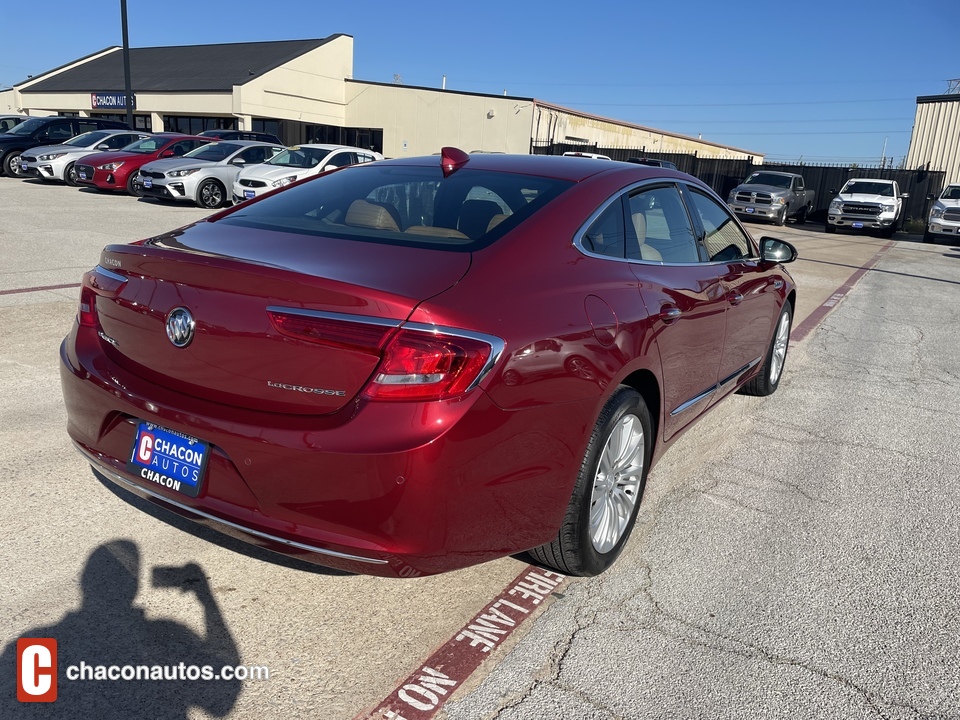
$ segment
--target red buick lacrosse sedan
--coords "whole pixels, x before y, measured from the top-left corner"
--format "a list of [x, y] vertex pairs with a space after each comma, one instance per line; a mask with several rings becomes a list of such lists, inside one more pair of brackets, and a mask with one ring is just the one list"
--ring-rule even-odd
[[128, 245], [107, 245], [98, 266], [84, 275], [77, 321], [60, 349], [69, 434], [98, 475], [165, 508], [266, 548], [349, 571], [406, 576], [441, 572], [528, 550], [541, 562], [573, 575], [599, 574], [616, 559], [631, 533], [649, 469], [674, 439], [725, 396], [737, 390], [761, 396], [775, 391], [782, 376], [797, 293], [783, 264], [797, 257], [792, 245], [769, 237], [756, 244], [717, 196], [698, 179], [669, 169], [593, 159], [465, 153], [446, 147], [440, 156], [379, 162], [328, 172], [175, 231]]

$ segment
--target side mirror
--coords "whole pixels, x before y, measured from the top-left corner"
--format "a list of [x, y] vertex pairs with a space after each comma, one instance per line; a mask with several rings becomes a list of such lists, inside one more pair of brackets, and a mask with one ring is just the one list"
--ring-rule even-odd
[[175, 155], [174, 151], [169, 149], [160, 153], [159, 157], [161, 158], [165, 158], [174, 157]]
[[927, 194], [926, 199], [928, 201], [932, 201], [936, 199], [936, 197], [934, 194], [930, 193], [931, 194]]
[[98, 150], [104, 151], [108, 151], [111, 149], [109, 145], [105, 143], [96, 146], [97, 151]]
[[834, 195], [838, 194], [838, 192], [836, 189], [832, 188], [831, 187], [828, 191], [829, 194], [833, 194]]
[[246, 164], [246, 160], [238, 157], [239, 158], [232, 159], [231, 164], [239, 166], [242, 166]]
[[761, 238], [760, 243], [760, 253], [761, 261], [765, 262], [780, 263], [787, 263], [792, 262], [797, 259], [798, 254], [796, 248], [791, 244], [787, 242], [776, 238], [766, 236]]
[[322, 169], [321, 172], [325, 172], [339, 168], [337, 167], [339, 166], [332, 164], [327, 164], [329, 165], [325, 165]]
[[903, 198], [908, 198], [910, 197], [910, 193], [908, 192], [901, 192], [900, 195]]

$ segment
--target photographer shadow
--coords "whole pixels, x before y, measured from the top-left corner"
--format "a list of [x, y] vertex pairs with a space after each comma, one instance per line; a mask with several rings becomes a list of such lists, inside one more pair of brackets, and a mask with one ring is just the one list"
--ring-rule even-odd
[[[222, 667], [240, 665], [239, 651], [200, 566], [192, 563], [180, 568], [153, 568], [153, 586], [172, 587], [194, 594], [203, 610], [205, 628], [202, 636], [175, 620], [146, 618], [144, 610], [133, 603], [140, 590], [141, 562], [138, 546], [129, 540], [114, 540], [97, 547], [88, 558], [81, 577], [82, 605], [78, 610], [68, 612], [57, 625], [26, 630], [19, 637], [50, 638], [57, 640], [57, 698], [54, 704], [17, 702], [16, 638], [5, 647], [0, 664], [0, 718], [56, 717], [67, 720], [92, 718], [125, 720], [136, 717], [170, 720], [185, 720], [191, 708], [199, 708], [216, 717], [226, 716], [234, 706], [242, 690], [241, 681], [192, 678], [194, 668], [210, 668], [209, 674], [218, 676]], [[107, 675], [112, 665], [130, 675], [129, 667], [146, 679], [110, 679]], [[68, 672], [75, 677], [81, 672], [83, 679], [70, 679]]]

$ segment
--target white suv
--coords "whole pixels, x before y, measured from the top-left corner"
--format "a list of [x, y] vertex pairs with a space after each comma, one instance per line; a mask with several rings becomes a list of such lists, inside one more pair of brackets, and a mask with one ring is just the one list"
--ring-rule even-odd
[[373, 151], [348, 146], [317, 144], [306, 144], [290, 147], [261, 165], [245, 168], [239, 173], [233, 185], [232, 199], [235, 204], [251, 199], [304, 178], [313, 176], [330, 169], [383, 159], [382, 155]]

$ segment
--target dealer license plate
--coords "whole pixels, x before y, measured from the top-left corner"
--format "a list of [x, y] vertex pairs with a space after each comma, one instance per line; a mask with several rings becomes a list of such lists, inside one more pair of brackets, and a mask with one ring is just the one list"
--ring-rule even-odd
[[21, 161], [21, 171], [26, 172], [28, 168], [27, 162], [25, 161]]
[[144, 178], [143, 179], [143, 184], [144, 188], [148, 188], [146, 189], [152, 188], [152, 179], [147, 177], [146, 177]]
[[191, 497], [197, 497], [201, 487], [210, 450], [209, 445], [201, 440], [140, 420], [127, 467], [127, 471], [146, 481]]
[[856, 229], [862, 229], [863, 227], [863, 223], [861, 222], [852, 222], [852, 227]]
[[755, 208], [751, 207], [747, 207], [746, 210], [747, 213], [750, 214], [755, 212]]
[[86, 172], [82, 170], [81, 169], [78, 173], [79, 178], [86, 181], [87, 177]]
[[255, 196], [255, 191], [249, 190], [245, 190], [244, 193], [244, 198], [250, 200], [248, 199], [253, 199]]

